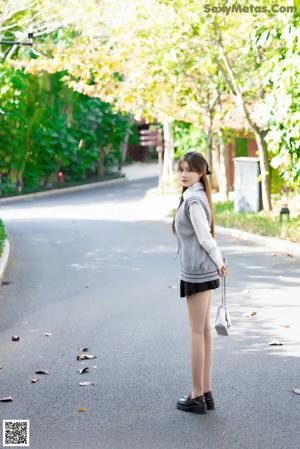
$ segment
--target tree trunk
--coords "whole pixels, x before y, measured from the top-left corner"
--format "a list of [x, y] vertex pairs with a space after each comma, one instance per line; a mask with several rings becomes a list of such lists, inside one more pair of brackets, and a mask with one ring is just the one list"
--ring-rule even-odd
[[218, 135], [218, 141], [220, 161], [220, 169], [219, 186], [219, 190], [221, 198], [224, 201], [228, 200], [229, 194], [229, 184], [228, 161], [228, 156], [224, 140], [224, 138], [223, 134], [221, 130], [219, 130]]
[[267, 145], [264, 139], [264, 133], [256, 124], [252, 119], [246, 105], [244, 97], [234, 73], [230, 62], [225, 50], [220, 29], [215, 22], [216, 44], [220, 52], [220, 57], [224, 65], [219, 62], [219, 67], [229, 88], [232, 97], [234, 102], [249, 124], [255, 135], [258, 148], [262, 181], [262, 191], [263, 209], [266, 211], [271, 211], [272, 207], [271, 201], [269, 165], [267, 150]]
[[270, 176], [269, 169], [269, 164], [267, 152], [267, 146], [264, 137], [265, 132], [261, 131], [257, 126], [253, 130], [255, 135], [258, 148], [259, 152], [259, 156], [261, 173], [262, 197], [263, 205], [263, 209], [269, 211], [272, 209], [271, 200]]
[[97, 171], [97, 175], [101, 177], [102, 175], [103, 177], [105, 173], [104, 164], [104, 157], [105, 153], [103, 149], [100, 147], [98, 151], [98, 158]]
[[127, 155], [128, 145], [129, 138], [130, 134], [130, 128], [128, 128], [126, 132], [125, 138], [124, 139], [121, 145], [121, 160], [120, 160], [118, 168], [120, 172], [122, 169], [122, 167]]

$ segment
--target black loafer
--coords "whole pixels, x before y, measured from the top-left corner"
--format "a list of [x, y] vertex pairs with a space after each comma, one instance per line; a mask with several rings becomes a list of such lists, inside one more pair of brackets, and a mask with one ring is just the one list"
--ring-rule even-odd
[[215, 409], [215, 405], [211, 390], [210, 392], [204, 393], [204, 396], [207, 407], [207, 410], [213, 410]]
[[177, 409], [196, 413], [201, 414], [206, 414], [207, 412], [207, 407], [204, 395], [191, 399], [191, 394], [187, 395], [189, 396], [185, 396], [177, 401]]

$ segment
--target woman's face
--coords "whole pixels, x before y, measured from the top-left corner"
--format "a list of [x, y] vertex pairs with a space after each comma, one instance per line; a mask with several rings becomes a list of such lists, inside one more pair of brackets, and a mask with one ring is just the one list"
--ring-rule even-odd
[[196, 183], [197, 182], [199, 182], [201, 176], [198, 172], [192, 171], [189, 167], [188, 163], [184, 160], [180, 165], [178, 169], [178, 178], [180, 183], [185, 187], [189, 187]]

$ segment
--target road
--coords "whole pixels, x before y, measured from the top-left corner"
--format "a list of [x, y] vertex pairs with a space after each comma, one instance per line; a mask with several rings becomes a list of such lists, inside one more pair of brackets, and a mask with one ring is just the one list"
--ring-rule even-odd
[[[0, 216], [6, 221], [11, 243], [11, 258], [4, 281], [9, 282], [0, 289], [0, 397], [13, 396], [13, 402], [0, 403], [0, 419], [30, 419], [30, 448], [35, 449], [192, 449], [300, 449], [300, 397], [292, 392], [292, 387], [300, 387], [299, 364], [300, 348], [299, 325], [299, 296], [300, 274], [299, 259], [277, 254], [267, 248], [228, 237], [218, 237], [219, 247], [229, 260], [228, 299], [233, 325], [230, 337], [214, 336], [215, 351], [214, 356], [213, 387], [217, 409], [203, 416], [176, 410], [176, 400], [191, 390], [191, 379], [187, 307], [178, 290], [178, 264], [176, 239], [170, 231], [170, 223], [155, 218], [155, 207], [150, 210], [142, 202], [145, 192], [157, 184], [157, 178], [148, 178], [81, 191], [24, 200], [0, 205]], [[76, 360], [83, 347], [98, 358], [85, 361]], [[220, 296], [220, 288], [215, 294], [212, 315], [212, 327]], [[269, 346], [272, 339], [280, 339], [284, 346]], [[51, 375], [34, 375], [38, 369], [47, 369]], [[89, 365], [90, 372], [79, 375], [78, 369]], [[96, 385], [78, 386], [79, 381], [94, 381]], [[242, 316], [249, 311], [257, 311], [253, 317]], [[31, 377], [39, 377], [39, 382], [31, 384]], [[19, 341], [11, 341], [13, 335], [21, 336]], [[80, 407], [86, 407], [87, 411], [79, 412]]]

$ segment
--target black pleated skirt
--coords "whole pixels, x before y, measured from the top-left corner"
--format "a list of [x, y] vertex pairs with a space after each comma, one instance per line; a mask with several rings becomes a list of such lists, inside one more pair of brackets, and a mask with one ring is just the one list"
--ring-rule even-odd
[[180, 297], [184, 297], [189, 296], [196, 293], [204, 291], [218, 288], [220, 286], [220, 282], [218, 278], [216, 280], [199, 283], [191, 283], [181, 280], [180, 283]]

